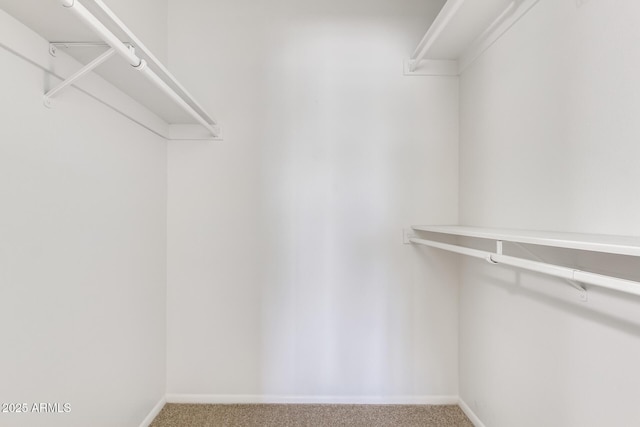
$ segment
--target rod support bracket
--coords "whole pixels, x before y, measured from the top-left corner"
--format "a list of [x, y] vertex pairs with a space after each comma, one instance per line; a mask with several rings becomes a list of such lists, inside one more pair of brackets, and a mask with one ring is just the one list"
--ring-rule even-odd
[[[66, 88], [71, 85], [111, 57], [116, 51], [112, 48], [111, 48], [83, 67], [71, 76], [67, 78], [55, 87], [45, 93], [44, 98], [44, 105], [48, 108], [52, 108], [52, 98], [57, 94]], [[50, 50], [52, 45], [50, 43]]]
[[143, 59], [141, 59], [140, 63], [136, 66], [132, 66], [135, 70], [140, 71], [144, 70], [147, 66], [147, 62]]
[[57, 47], [55, 44], [51, 43], [49, 43], [49, 54], [54, 57], [58, 56], [57, 55]]
[[[581, 282], [577, 281], [574, 279], [567, 279], [566, 282], [578, 291], [579, 299], [584, 302], [588, 301], [588, 296], [586, 287]], [[573, 272], [573, 276], [575, 277], [575, 273], [579, 270], [574, 270]]]

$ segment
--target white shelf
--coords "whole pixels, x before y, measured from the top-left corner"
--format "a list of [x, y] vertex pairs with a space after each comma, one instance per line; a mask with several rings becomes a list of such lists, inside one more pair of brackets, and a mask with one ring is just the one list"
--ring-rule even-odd
[[[538, 0], [447, 0], [443, 7], [419, 44], [411, 58], [405, 62], [405, 75], [447, 75], [458, 74], [463, 70], [498, 39], [536, 4]], [[456, 69], [455, 73], [452, 72], [452, 67]]]
[[413, 230], [451, 235], [530, 244], [598, 252], [634, 256], [640, 256], [640, 237], [573, 233], [546, 231], [536, 231], [486, 228], [448, 225], [412, 225]]
[[[200, 126], [197, 121], [166, 94], [158, 90], [156, 86], [143, 75], [128, 64], [117, 55], [95, 69], [95, 73], [127, 95], [166, 123], [168, 127], [167, 131], [153, 130], [168, 137], [176, 131], [169, 132], [171, 125], [182, 125], [179, 129], [188, 129], [186, 135], [197, 135], [196, 139], [211, 139], [208, 134], [196, 129]], [[37, 1], [37, 7], [31, 2], [8, 0], [0, 0], [0, 8], [49, 42], [60, 42], [104, 44], [96, 34], [57, 0]], [[81, 1], [82, 4], [122, 41], [134, 46], [136, 55], [147, 62], [147, 66], [187, 104], [211, 125], [215, 125], [215, 121], [207, 112], [154, 55], [132, 34], [121, 28], [92, 1]], [[60, 54], [70, 56], [81, 64], [86, 64], [106, 50], [108, 46], [84, 47], [57, 48]], [[51, 58], [52, 66], [56, 69], [55, 64], [57, 58]], [[191, 128], [187, 128], [183, 125], [196, 125]], [[136, 121], [144, 121], [135, 117], [131, 117]]]

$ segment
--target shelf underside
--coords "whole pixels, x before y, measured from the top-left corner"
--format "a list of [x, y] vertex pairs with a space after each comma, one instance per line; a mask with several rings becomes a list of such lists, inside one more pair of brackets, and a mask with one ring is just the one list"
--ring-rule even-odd
[[[482, 35], [510, 4], [512, 0], [465, 0], [455, 11], [448, 23], [435, 40], [426, 55], [426, 59], [449, 60], [456, 60]], [[447, 9], [457, 1], [449, 0], [445, 5], [441, 13], [447, 13]]]

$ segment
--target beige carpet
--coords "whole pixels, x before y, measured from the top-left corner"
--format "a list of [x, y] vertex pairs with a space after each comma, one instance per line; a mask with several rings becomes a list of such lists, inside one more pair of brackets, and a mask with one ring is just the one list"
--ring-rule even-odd
[[449, 405], [328, 405], [311, 404], [307, 405], [257, 404], [207, 405], [201, 404], [167, 404], [149, 427], [262, 426], [280, 426], [284, 427], [303, 426], [341, 426], [384, 427], [399, 426], [446, 427], [474, 427], [458, 406]]

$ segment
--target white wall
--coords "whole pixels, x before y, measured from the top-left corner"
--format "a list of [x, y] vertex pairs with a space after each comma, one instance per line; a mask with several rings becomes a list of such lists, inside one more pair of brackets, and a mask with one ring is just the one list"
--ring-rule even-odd
[[[631, 0], [603, 1], [543, 0], [461, 77], [460, 222], [471, 225], [640, 235], [640, 195], [636, 183], [640, 182], [639, 154], [640, 121], [636, 120], [640, 105], [640, 87], [637, 82], [640, 3]], [[587, 303], [579, 303], [576, 292], [560, 281], [465, 259], [462, 269], [460, 344], [461, 396], [489, 427], [512, 426], [628, 426], [640, 424], [640, 411], [637, 400], [640, 377], [640, 298], [592, 289]], [[537, 249], [537, 254], [548, 260], [639, 280], [640, 264], [638, 259]]]
[[59, 97], [53, 110], [42, 105], [43, 85], [48, 79], [42, 70], [0, 48], [0, 77], [3, 82], [0, 100], [0, 287], [0, 324], [3, 328], [0, 343], [0, 403], [47, 403], [70, 404], [70, 414], [0, 414], [0, 426], [137, 426], [165, 393], [166, 213], [166, 142], [72, 88]]
[[173, 399], [180, 394], [200, 394], [201, 400], [252, 400], [267, 399], [369, 401], [417, 400], [434, 395], [457, 395], [457, 270], [453, 259], [402, 244], [402, 227], [418, 222], [449, 223], [457, 221], [457, 116], [457, 78], [402, 77], [402, 60], [408, 57], [443, 2], [404, 1], [214, 1], [192, 0], [169, 2], [170, 66], [220, 119], [225, 142], [174, 142], [169, 145], [168, 260], [168, 392]]

